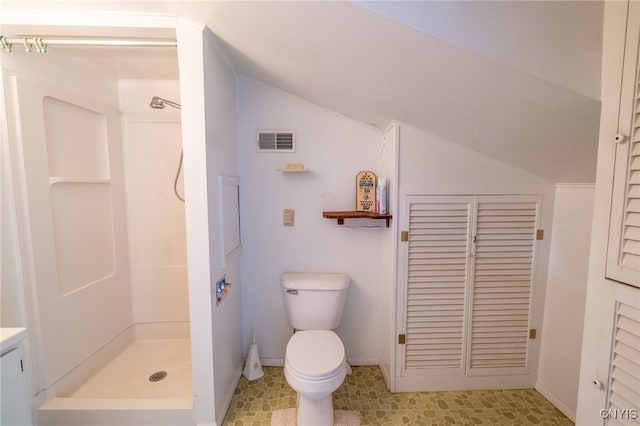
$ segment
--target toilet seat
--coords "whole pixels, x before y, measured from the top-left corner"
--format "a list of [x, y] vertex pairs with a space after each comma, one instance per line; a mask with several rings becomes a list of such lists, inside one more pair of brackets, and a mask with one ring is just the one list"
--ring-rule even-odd
[[285, 355], [285, 365], [289, 372], [301, 379], [312, 381], [319, 381], [328, 379], [339, 374], [346, 369], [345, 360], [345, 353], [344, 346], [337, 334], [329, 330], [308, 330], [295, 333], [288, 342]]

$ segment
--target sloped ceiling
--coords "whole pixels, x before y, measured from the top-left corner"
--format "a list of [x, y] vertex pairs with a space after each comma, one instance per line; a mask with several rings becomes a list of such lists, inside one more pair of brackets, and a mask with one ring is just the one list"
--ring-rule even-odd
[[600, 98], [600, 63], [602, 34], [603, 2], [599, 1], [473, 1], [360, 1], [354, 2], [373, 11], [443, 40], [473, 51], [503, 64], [596, 99]]
[[[195, 2], [95, 3], [90, 7], [114, 10], [132, 10], [174, 13], [205, 23], [220, 40], [237, 72], [368, 124], [383, 128], [392, 120], [399, 120], [554, 182], [594, 182], [599, 115], [599, 80], [602, 8], [589, 8], [580, 2], [543, 2], [564, 4], [560, 18], [544, 20], [546, 14], [558, 14], [558, 9], [537, 7], [533, 13], [529, 2], [522, 2], [522, 8], [493, 14], [488, 11], [498, 3], [487, 3], [473, 18], [474, 2], [458, 3], [467, 13], [429, 9], [428, 4], [382, 3], [376, 5], [332, 1], [328, 2]], [[517, 20], [532, 20], [535, 15], [548, 27], [521, 29]], [[447, 12], [448, 26], [438, 26], [418, 16], [435, 17]], [[573, 16], [580, 23], [562, 27], [563, 16]], [[576, 33], [586, 33], [589, 37], [576, 39]], [[512, 37], [514, 43], [504, 43]]]

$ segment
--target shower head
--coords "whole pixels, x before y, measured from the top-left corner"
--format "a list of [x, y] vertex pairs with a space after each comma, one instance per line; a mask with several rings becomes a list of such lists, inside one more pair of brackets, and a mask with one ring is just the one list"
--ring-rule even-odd
[[164, 109], [166, 105], [168, 105], [172, 107], [177, 109], [181, 109], [181, 105], [179, 104], [166, 99], [161, 98], [157, 96], [154, 96], [149, 104], [151, 108], [158, 109]]

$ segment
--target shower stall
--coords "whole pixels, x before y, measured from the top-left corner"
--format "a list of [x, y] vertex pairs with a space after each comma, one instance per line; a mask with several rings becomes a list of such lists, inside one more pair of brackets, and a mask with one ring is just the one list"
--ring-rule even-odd
[[[46, 56], [17, 50], [3, 57], [3, 82], [11, 134], [9, 150], [13, 169], [18, 226], [28, 277], [25, 287], [27, 312], [32, 338], [33, 377], [37, 424], [194, 424], [186, 244], [179, 85], [175, 49], [164, 52], [163, 59], [172, 66], [161, 75], [114, 74], [83, 56], [81, 50], [50, 50]], [[118, 57], [118, 48], [103, 47], [108, 58]]]
[[[37, 9], [28, 14], [6, 8], [1, 16], [0, 53], [0, 131], [2, 175], [2, 327], [27, 327], [29, 356], [24, 365], [30, 379], [37, 425], [109, 425], [116, 426], [221, 424], [243, 369], [242, 350], [240, 252], [235, 93], [235, 75], [216, 37], [203, 25], [173, 15], [117, 12], [102, 14], [66, 9]], [[223, 300], [218, 299], [217, 286], [219, 282], [230, 284]], [[46, 34], [28, 54], [33, 33]], [[47, 49], [48, 39], [66, 38]], [[160, 48], [153, 40], [174, 40]], [[118, 46], [113, 37], [123, 38], [127, 47]], [[11, 52], [6, 43], [17, 39]], [[96, 48], [96, 37], [106, 42]]]

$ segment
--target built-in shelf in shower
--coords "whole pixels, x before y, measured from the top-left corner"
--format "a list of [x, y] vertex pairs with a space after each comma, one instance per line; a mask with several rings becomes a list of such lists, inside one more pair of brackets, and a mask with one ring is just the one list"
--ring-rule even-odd
[[106, 183], [110, 183], [111, 181], [110, 179], [102, 178], [68, 177], [49, 177], [49, 184], [52, 185], [59, 183], [92, 183], [97, 184]]

